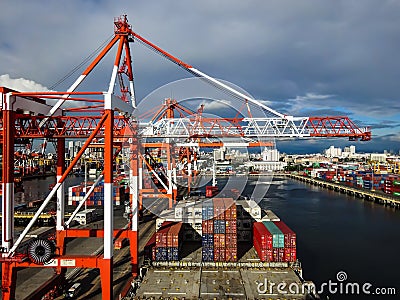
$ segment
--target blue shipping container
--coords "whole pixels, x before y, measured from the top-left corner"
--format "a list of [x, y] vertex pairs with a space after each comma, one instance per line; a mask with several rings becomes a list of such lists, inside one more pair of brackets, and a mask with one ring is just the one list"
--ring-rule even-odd
[[168, 255], [167, 248], [163, 247], [158, 247], [155, 252], [156, 256], [156, 261], [167, 261]]
[[178, 261], [179, 259], [179, 253], [178, 248], [174, 247], [169, 247], [167, 251], [168, 261]]
[[214, 243], [214, 235], [212, 234], [203, 234], [202, 237], [202, 246], [205, 247], [209, 247], [207, 248], [213, 247]]
[[214, 261], [214, 250], [213, 248], [209, 248], [203, 247], [202, 250], [202, 261]]

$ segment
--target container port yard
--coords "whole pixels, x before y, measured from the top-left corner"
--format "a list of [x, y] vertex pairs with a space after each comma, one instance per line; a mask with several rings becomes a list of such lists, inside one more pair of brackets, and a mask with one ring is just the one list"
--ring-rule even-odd
[[[290, 165], [282, 162], [273, 139], [299, 138], [316, 139], [334, 138], [368, 142], [372, 136], [370, 127], [360, 127], [347, 116], [289, 116], [276, 110], [186, 63], [162, 49], [134, 31], [125, 15], [114, 18], [114, 34], [67, 91], [20, 92], [0, 86], [1, 110], [2, 175], [1, 254], [2, 299], [283, 299], [321, 299], [315, 287], [319, 279], [306, 277], [308, 267], [313, 267], [309, 260], [304, 264], [302, 258], [304, 237], [285, 215], [287, 211], [279, 206], [279, 197], [269, 203], [267, 191], [270, 187], [275, 194], [288, 185], [288, 179], [302, 180], [339, 191], [341, 185], [347, 194], [356, 191], [365, 198], [372, 197], [369, 192], [374, 192], [375, 200], [393, 208], [400, 208], [400, 181], [396, 162], [389, 171], [371, 160], [369, 171], [321, 164], [317, 168], [306, 166], [302, 170], [289, 171]], [[131, 46], [134, 41], [143, 45], [214, 87], [229, 93], [241, 101], [240, 113], [234, 118], [205, 116], [203, 104], [196, 110], [173, 98], [163, 98], [152, 111], [141, 111], [135, 96]], [[107, 91], [80, 91], [79, 87], [112, 48], [117, 48]], [[36, 179], [49, 185], [44, 196], [31, 195], [30, 199], [17, 199], [18, 185], [25, 189], [29, 181]], [[258, 158], [227, 152], [231, 147], [264, 149]], [[272, 287], [279, 283], [298, 288], [290, 294]], [[47, 142], [54, 143], [54, 155], [45, 154]], [[33, 140], [41, 141], [40, 151], [22, 151], [33, 148]], [[66, 144], [79, 141], [79, 147], [70, 152]], [[264, 111], [262, 118], [256, 111]]]

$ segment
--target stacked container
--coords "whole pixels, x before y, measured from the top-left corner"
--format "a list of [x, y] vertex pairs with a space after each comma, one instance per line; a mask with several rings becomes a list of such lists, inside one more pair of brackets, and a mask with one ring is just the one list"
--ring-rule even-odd
[[204, 201], [202, 208], [202, 261], [214, 261], [214, 210], [213, 201]]
[[257, 222], [253, 224], [253, 244], [255, 249], [259, 256], [260, 260], [264, 262], [269, 261], [273, 261], [272, 243], [273, 238], [272, 234], [268, 231], [262, 222]]
[[274, 223], [284, 235], [284, 261], [288, 262], [292, 262], [296, 261], [297, 257], [296, 252], [296, 234], [282, 221], [278, 221], [280, 222], [274, 222]]
[[284, 261], [284, 236], [282, 232], [279, 229], [273, 222], [265, 221], [264, 220], [263, 224], [272, 235], [273, 256], [273, 260], [276, 262], [280, 262]]
[[258, 254], [261, 261], [282, 262], [292, 262], [296, 261], [296, 235], [284, 222], [280, 221], [275, 222], [267, 221], [262, 222], [253, 223], [253, 245]]
[[181, 232], [182, 234], [182, 223], [168, 222], [168, 221], [163, 223], [160, 229], [156, 232], [155, 237], [155, 251], [154, 257], [156, 261], [175, 261], [179, 260], [179, 249], [181, 245], [182, 241]]
[[235, 203], [231, 197], [223, 199], [225, 207], [225, 261], [229, 262], [233, 262], [237, 261], [237, 221], [236, 223], [237, 217], [237, 208]]
[[236, 206], [232, 198], [215, 198], [211, 201], [207, 201], [203, 203], [202, 212], [202, 260], [205, 261], [231, 261], [229, 262], [237, 261], [237, 223], [236, 225], [237, 213]]
[[[85, 196], [85, 187], [82, 183], [81, 185], [74, 186], [68, 187], [68, 205], [77, 206], [81, 200], [83, 200]], [[88, 206], [100, 206], [104, 204], [104, 186], [101, 182], [99, 185], [95, 187], [93, 191], [89, 197], [86, 201]], [[113, 185], [113, 197], [115, 205], [120, 205], [122, 200], [123, 202], [129, 194], [129, 190], [126, 194], [125, 186], [117, 185]], [[87, 184], [86, 190], [89, 191], [91, 184]]]

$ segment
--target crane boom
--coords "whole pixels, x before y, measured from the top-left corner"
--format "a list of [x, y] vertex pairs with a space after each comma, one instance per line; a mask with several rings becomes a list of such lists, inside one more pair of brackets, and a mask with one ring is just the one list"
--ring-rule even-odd
[[203, 72], [184, 62], [152, 43], [135, 32], [131, 30], [132, 36], [148, 46], [153, 50], [160, 54], [181, 67], [194, 75], [202, 78], [209, 82], [209, 83], [214, 84], [223, 89], [231, 93], [245, 101], [248, 101], [256, 105], [273, 114], [274, 116], [282, 118], [290, 118], [290, 116], [286, 116], [274, 110], [260, 102], [247, 96], [241, 92], [208, 75]]

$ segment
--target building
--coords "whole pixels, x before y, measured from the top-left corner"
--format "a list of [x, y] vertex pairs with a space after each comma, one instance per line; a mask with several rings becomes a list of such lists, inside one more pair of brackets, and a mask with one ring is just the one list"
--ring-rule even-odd
[[218, 149], [214, 149], [213, 152], [214, 161], [218, 162], [219, 161], [225, 161], [225, 147], [222, 147]]
[[342, 153], [342, 157], [346, 158], [347, 157], [351, 158], [352, 156], [353, 158], [356, 153], [355, 148], [355, 147], [356, 146], [352, 145], [348, 147], [345, 147]]
[[380, 153], [371, 153], [370, 156], [370, 161], [382, 162], [386, 162], [387, 155], [383, 153], [384, 154]]
[[266, 148], [261, 152], [261, 156], [260, 154], [262, 160], [257, 160], [246, 163], [246, 166], [250, 169], [252, 169], [256, 171], [276, 171], [283, 170], [287, 164], [288, 163], [279, 161], [280, 155], [279, 151], [276, 149]]
[[341, 157], [342, 155], [342, 149], [340, 148], [335, 148], [334, 146], [330, 146], [330, 148], [326, 149], [325, 152], [326, 157], [332, 158], [333, 157]]
[[280, 152], [276, 149], [271, 149], [265, 148], [263, 152], [261, 153], [262, 157], [262, 161], [279, 161]]

